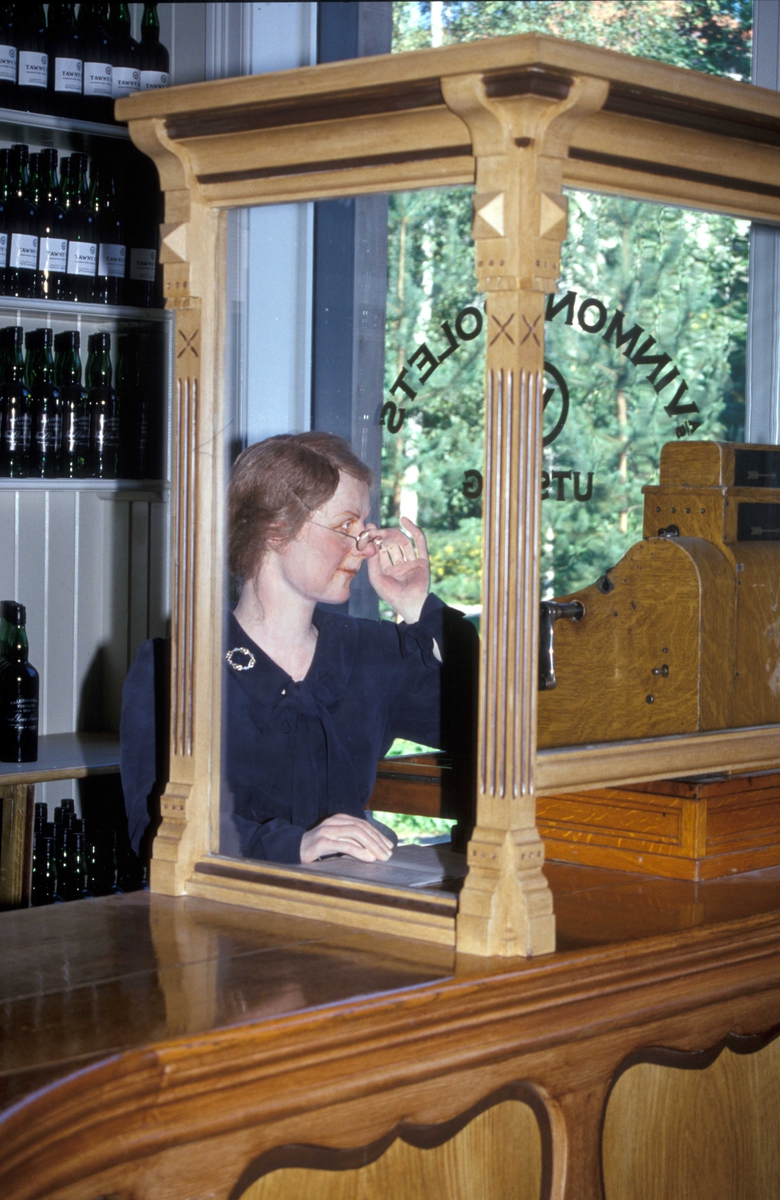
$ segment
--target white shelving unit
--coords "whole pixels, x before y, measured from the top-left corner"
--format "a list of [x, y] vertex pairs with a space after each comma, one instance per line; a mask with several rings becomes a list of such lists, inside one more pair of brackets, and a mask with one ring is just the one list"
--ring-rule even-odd
[[[18, 324], [26, 330], [44, 326], [56, 332], [79, 329], [84, 365], [89, 334], [102, 330], [111, 333], [113, 363], [116, 368], [118, 336], [140, 330], [145, 339], [142, 363], [150, 381], [152, 406], [161, 425], [158, 452], [159, 478], [151, 480], [82, 480], [0, 479], [0, 598], [16, 599], [27, 606], [30, 658], [41, 674], [40, 735], [47, 737], [84, 731], [110, 733], [118, 729], [122, 682], [139, 644], [148, 637], [166, 635], [169, 609], [168, 564], [170, 476], [169, 409], [173, 377], [172, 313], [164, 310], [0, 297], [0, 326]], [[25, 141], [32, 150], [53, 146], [63, 153], [84, 152], [92, 156], [110, 147], [112, 155], [130, 143], [126, 128], [0, 109], [0, 145]], [[54, 803], [69, 791], [77, 799], [76, 785], [67, 782], [39, 783], [37, 798]]]

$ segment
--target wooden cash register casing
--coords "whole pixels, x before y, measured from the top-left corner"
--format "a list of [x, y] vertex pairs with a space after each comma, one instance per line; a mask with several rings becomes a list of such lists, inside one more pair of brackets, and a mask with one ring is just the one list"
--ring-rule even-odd
[[[167, 303], [176, 310], [175, 453], [171, 771], [154, 851], [151, 897], [4, 918], [44, 922], [50, 961], [75, 931], [106, 915], [101, 934], [121, 968], [128, 989], [150, 953], [165, 1001], [165, 1032], [97, 1035], [99, 982], [92, 980], [93, 1008], [71, 996], [49, 1038], [70, 1048], [38, 1072], [22, 1064], [2, 1076], [19, 1102], [3, 1118], [0, 1188], [10, 1200], [126, 1200], [357, 1195], [375, 1164], [371, 1195], [521, 1195], [590, 1200], [617, 1178], [620, 1196], [665, 1196], [683, 1174], [704, 1197], [723, 1196], [720, 1147], [756, 1145], [737, 1173], [742, 1194], [779, 1178], [778, 1135], [761, 1133], [777, 1099], [777, 1028], [780, 1023], [780, 890], [730, 892], [709, 908], [664, 880], [655, 901], [623, 875], [611, 905], [603, 876], [550, 873], [567, 916], [559, 952], [535, 809], [536, 796], [707, 771], [769, 769], [778, 762], [778, 726], [725, 729], [537, 750], [537, 664], [544, 295], [555, 289], [566, 222], [566, 185], [780, 221], [780, 97], [773, 92], [553, 39], [528, 35], [143, 94], [117, 104], [134, 140], [157, 163], [166, 204], [162, 254]], [[220, 861], [211, 836], [219, 784], [220, 628], [222, 603], [224, 458], [222, 447], [225, 211], [231, 207], [473, 182], [477, 279], [487, 301], [484, 600], [476, 827], [468, 850], [469, 874], [457, 900], [387, 888], [316, 888], [302, 871]], [[320, 979], [345, 970], [351, 955], [375, 962], [380, 950], [396, 968], [370, 974], [312, 1007], [284, 990], [308, 955]], [[674, 1141], [693, 1108], [690, 1066], [698, 1066], [711, 1094], [704, 1153], [686, 1170], [697, 1140]], [[277, 948], [231, 991], [238, 967], [219, 947], [240, 939]], [[277, 980], [275, 1007], [240, 1006], [261, 979]], [[65, 986], [54, 970], [28, 1022]], [[751, 1056], [736, 1084], [731, 1051]], [[132, 930], [144, 928], [152, 949], [140, 952]], [[139, 1027], [159, 1029], [141, 1006], [135, 1013]], [[13, 962], [24, 963], [24, 929]]]

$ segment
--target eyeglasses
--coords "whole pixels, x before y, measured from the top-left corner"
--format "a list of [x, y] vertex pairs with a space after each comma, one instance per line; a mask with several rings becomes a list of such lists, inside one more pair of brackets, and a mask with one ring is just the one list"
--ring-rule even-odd
[[[373, 531], [368, 530], [364, 530], [357, 536], [340, 529], [327, 526], [308, 518], [308, 523], [327, 530], [331, 532], [350, 539], [354, 541], [358, 552], [363, 552], [369, 545], [373, 543], [380, 549], [382, 545], [382, 539], [376, 536]], [[289, 489], [302, 506], [310, 513], [313, 511], [292, 489]]]

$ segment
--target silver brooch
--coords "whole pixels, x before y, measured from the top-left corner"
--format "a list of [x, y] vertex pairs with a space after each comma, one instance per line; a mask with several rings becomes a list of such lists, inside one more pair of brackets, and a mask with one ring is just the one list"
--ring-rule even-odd
[[[227, 661], [232, 668], [237, 671], [244, 671], [254, 668], [256, 664], [256, 658], [246, 647], [234, 647], [226, 652], [225, 656]], [[245, 655], [248, 661], [246, 663], [236, 662], [233, 655]]]

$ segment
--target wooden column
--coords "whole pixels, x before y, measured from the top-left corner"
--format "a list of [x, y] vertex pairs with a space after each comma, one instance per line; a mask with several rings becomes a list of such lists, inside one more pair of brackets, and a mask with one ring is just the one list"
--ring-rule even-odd
[[0, 835], [0, 910], [27, 906], [30, 901], [34, 814], [34, 784], [21, 784], [0, 787], [1, 830]]
[[487, 332], [483, 586], [482, 656], [480, 678], [477, 823], [468, 850], [469, 872], [460, 900], [457, 922], [457, 948], [468, 953], [509, 956], [549, 953], [555, 950], [555, 928], [551, 894], [541, 870], [545, 850], [536, 828], [534, 782], [538, 640], [540, 505], [545, 293], [556, 291], [561, 243], [566, 233], [567, 200], [562, 194], [562, 171], [572, 130], [580, 120], [604, 105], [607, 82], [589, 78], [546, 78], [543, 95], [502, 97], [501, 81], [473, 74], [441, 80], [445, 102], [468, 126], [477, 163], [473, 230], [479, 288], [486, 292]]
[[[168, 784], [161, 800], [162, 821], [154, 841], [150, 883], [153, 891], [171, 895], [183, 894], [195, 861], [211, 850], [210, 809], [218, 821], [218, 764], [221, 718], [220, 655], [213, 652], [224, 598], [223, 535], [215, 514], [222, 510], [216, 500], [224, 483], [222, 431], [220, 427], [223, 351], [220, 299], [225, 290], [224, 222], [219, 211], [201, 202], [200, 190], [186, 155], [169, 140], [162, 126], [130, 122], [133, 142], [155, 161], [165, 196], [165, 222], [161, 228], [161, 257], [165, 305], [175, 311], [172, 443], [173, 487], [171, 585], [170, 771]], [[210, 805], [212, 786], [216, 796]]]

